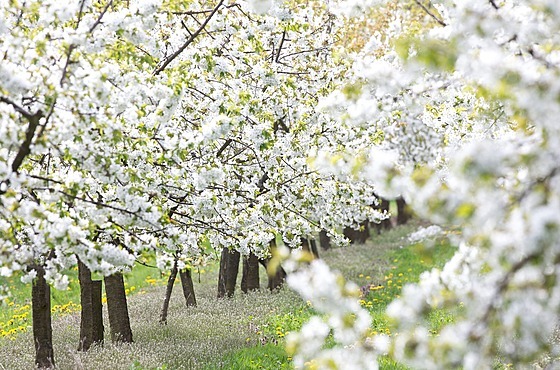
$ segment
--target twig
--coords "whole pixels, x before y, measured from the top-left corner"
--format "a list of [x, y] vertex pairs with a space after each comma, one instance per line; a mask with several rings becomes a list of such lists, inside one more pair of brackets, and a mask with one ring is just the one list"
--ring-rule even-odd
[[281, 40], [274, 60], [277, 64], [278, 63], [280, 56], [281, 51], [286, 37], [286, 31], [283, 31]]
[[[445, 27], [447, 25], [444, 21], [439, 18], [418, 0], [415, 0], [415, 3], [421, 7], [427, 14], [433, 18], [436, 22]], [[491, 1], [492, 4], [493, 2], [493, 0], [489, 0]]]

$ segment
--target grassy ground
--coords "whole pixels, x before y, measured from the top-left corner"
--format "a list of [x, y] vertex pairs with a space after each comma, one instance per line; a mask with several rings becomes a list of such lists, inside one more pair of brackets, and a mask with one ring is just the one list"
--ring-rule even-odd
[[[359, 303], [371, 313], [373, 320], [372, 332], [391, 334], [391, 328], [384, 313], [387, 306], [393, 299], [398, 297], [404, 284], [418, 281], [419, 274], [433, 267], [443, 267], [444, 263], [453, 255], [455, 248], [450, 246], [444, 238], [435, 241], [431, 248], [425, 248], [420, 244], [410, 246], [406, 237], [420, 226], [416, 223], [412, 223], [372, 237], [366, 244], [326, 251], [322, 251], [321, 256], [332, 268], [340, 271], [344, 276], [360, 285], [365, 293]], [[229, 369], [291, 369], [284, 347], [284, 337], [290, 331], [299, 330], [304, 322], [315, 313], [310, 306], [302, 304], [285, 312], [267, 317], [260, 327], [261, 341], [267, 345], [256, 349], [246, 349], [231, 352], [207, 365], [206, 370], [218, 368]], [[438, 310], [430, 314], [429, 323], [434, 334], [445, 324], [454, 319], [450, 311]], [[384, 370], [407, 369], [388, 358], [380, 358], [380, 368]], [[256, 350], [260, 356], [251, 356]]]
[[[135, 291], [128, 301], [135, 344], [116, 346], [107, 341], [103, 347], [94, 348], [85, 354], [76, 352], [79, 332], [79, 313], [58, 315], [53, 324], [53, 338], [58, 369], [135, 369], [291, 369], [290, 361], [283, 348], [283, 340], [287, 332], [298, 329], [315, 312], [293, 292], [285, 290], [272, 294], [264, 290], [265, 280], [262, 276], [263, 291], [246, 295], [238, 294], [232, 299], [215, 299], [217, 275], [216, 269], [211, 269], [195, 280], [198, 304], [195, 308], [185, 308], [180, 287], [176, 287], [170, 306], [168, 325], [162, 326], [157, 323], [164, 290], [152, 269], [128, 279], [129, 287], [135, 287]], [[367, 293], [361, 303], [369, 310], [374, 318], [374, 330], [386, 332], [390, 330], [383, 315], [384, 308], [391, 299], [399, 294], [402, 284], [416, 279], [419, 273], [435, 263], [440, 265], [453, 249], [443, 244], [434, 249], [436, 259], [432, 260], [407, 247], [406, 237], [420, 225], [412, 224], [375, 236], [365, 245], [327, 251], [321, 255], [330, 266], [339, 270], [348, 278], [360, 284]], [[11, 337], [0, 338], [0, 369], [14, 370], [32, 368], [34, 356], [32, 337], [29, 330]], [[387, 359], [382, 359], [382, 369], [396, 369], [403, 368]], [[434, 331], [438, 321], [444, 322], [452, 318], [443, 314], [434, 316]], [[23, 307], [25, 301], [12, 304]]]

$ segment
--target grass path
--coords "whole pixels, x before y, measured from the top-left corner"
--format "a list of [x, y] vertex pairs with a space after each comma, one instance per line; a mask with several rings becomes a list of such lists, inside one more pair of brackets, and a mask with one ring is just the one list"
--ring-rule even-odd
[[[274, 345], [290, 330], [296, 329], [311, 313], [306, 304], [295, 294], [287, 289], [272, 294], [264, 290], [243, 296], [239, 291], [233, 299], [215, 299], [217, 272], [214, 268], [195, 282], [198, 307], [185, 309], [180, 287], [176, 285], [169, 311], [168, 325], [162, 326], [157, 322], [164, 291], [164, 286], [149, 287], [129, 298], [129, 308], [135, 344], [115, 346], [108, 341], [103, 347], [94, 348], [85, 354], [76, 352], [79, 332], [79, 314], [71, 314], [58, 317], [53, 321], [53, 337], [56, 362], [59, 370], [82, 369], [124, 369], [177, 369], [248, 368], [287, 368], [285, 355], [279, 345]], [[417, 223], [395, 229], [379, 236], [375, 236], [366, 244], [347, 248], [322, 251], [321, 255], [331, 267], [338, 269], [348, 278], [364, 286], [382, 285], [386, 280], [386, 273], [396, 265], [389, 257], [391, 252], [407, 245], [405, 237], [417, 228]], [[31, 331], [17, 335], [16, 341], [0, 339], [0, 369], [20, 370], [33, 368], [34, 355]], [[263, 289], [265, 285], [264, 270], [260, 270]], [[269, 361], [260, 361], [259, 357], [270, 357]], [[239, 366], [239, 356], [247, 361]], [[106, 339], [110, 335], [106, 327]]]

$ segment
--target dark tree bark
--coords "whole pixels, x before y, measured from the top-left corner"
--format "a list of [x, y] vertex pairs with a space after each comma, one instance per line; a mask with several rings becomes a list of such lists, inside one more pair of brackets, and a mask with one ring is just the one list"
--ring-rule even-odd
[[223, 248], [221, 257], [219, 274], [218, 289], [218, 298], [221, 298], [225, 296], [230, 297], [234, 295], [235, 288], [237, 280], [240, 258], [240, 254], [238, 251], [232, 250], [231, 251], [227, 248]]
[[400, 197], [396, 199], [398, 213], [397, 216], [397, 223], [398, 225], [402, 225], [407, 223], [411, 217], [411, 213], [410, 210], [405, 201], [402, 197]]
[[259, 290], [260, 286], [259, 269], [259, 262], [258, 257], [251, 253], [247, 256], [244, 256], [243, 261], [243, 269], [242, 274], [241, 289], [244, 294], [251, 291]]
[[319, 234], [319, 239], [321, 248], [325, 250], [326, 250], [330, 249], [331, 245], [331, 241], [330, 238], [325, 230], [321, 230]]
[[111, 333], [111, 338], [113, 342], [127, 343], [131, 343], [133, 342], [128, 311], [123, 277], [121, 273], [118, 273], [105, 277], [105, 288], [107, 300], [108, 313]]
[[102, 281], [93, 281], [91, 278], [91, 272], [87, 266], [80, 261], [78, 261], [79, 280], [80, 288], [81, 313], [80, 330], [80, 341], [78, 347], [78, 351], [86, 351], [95, 343], [103, 342], [103, 332], [102, 299], [101, 295], [102, 285]]
[[219, 272], [218, 281], [218, 290], [217, 297], [219, 298], [223, 298], [226, 294], [226, 275], [227, 261], [229, 252], [228, 248], [223, 247], [225, 248], [222, 249], [220, 260]]
[[51, 309], [50, 294], [50, 288], [45, 279], [45, 272], [43, 266], [33, 266], [37, 274], [32, 286], [32, 308], [33, 330], [33, 335], [35, 347], [35, 361], [37, 368], [42, 369], [54, 368], [55, 364], [52, 340]]
[[285, 281], [287, 275], [285, 271], [281, 266], [277, 266], [274, 271], [270, 271], [269, 267], [269, 263], [270, 259], [259, 259], [259, 263], [264, 266], [267, 272], [268, 278], [268, 287], [271, 292], [275, 291], [280, 289], [283, 285]]
[[360, 228], [358, 230], [348, 227], [344, 228], [343, 232], [344, 236], [348, 238], [352, 244], [356, 243], [361, 244], [365, 243], [369, 237], [369, 228], [368, 223], [369, 222], [365, 221], [360, 224]]
[[160, 321], [159, 319], [160, 324], [167, 324], [168, 310], [172, 292], [178, 271], [177, 264], [177, 259], [175, 259], [167, 283], [163, 306], [160, 315]]
[[91, 272], [87, 266], [80, 261], [78, 261], [78, 274], [80, 289], [81, 316], [80, 325], [80, 336], [78, 348], [78, 351], [87, 351], [93, 343], [93, 314], [92, 291], [92, 285]]
[[187, 268], [179, 272], [182, 285], [183, 294], [185, 298], [187, 307], [191, 306], [195, 306], [197, 305], [194, 288], [191, 271], [191, 270]]
[[102, 280], [93, 280], [92, 283], [92, 311], [93, 317], [92, 321], [93, 327], [93, 335], [92, 339], [94, 344], [102, 344], [104, 340], [104, 325], [103, 321], [102, 298]]

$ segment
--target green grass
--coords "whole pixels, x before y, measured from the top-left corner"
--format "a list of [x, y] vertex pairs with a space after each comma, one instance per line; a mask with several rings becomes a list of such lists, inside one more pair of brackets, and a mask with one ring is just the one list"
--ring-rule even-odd
[[244, 348], [235, 352], [231, 355], [226, 356], [222, 359], [211, 364], [207, 365], [203, 368], [204, 370], [221, 369], [293, 369], [290, 360], [283, 347], [270, 343], [261, 346], [255, 347]]
[[[158, 320], [164, 293], [166, 276], [160, 277], [158, 270], [137, 266], [132, 274], [125, 277], [129, 289], [135, 286], [134, 293], [129, 300], [129, 309], [135, 344], [125, 346], [112, 345], [107, 339], [103, 347], [95, 347], [87, 353], [77, 353], [75, 349], [78, 341], [79, 312], [56, 316], [53, 322], [53, 339], [58, 369], [170, 370], [183, 369], [292, 369], [291, 361], [284, 349], [284, 339], [289, 332], [298, 330], [316, 312], [296, 294], [286, 289], [273, 294], [266, 290], [264, 272], [261, 268], [261, 291], [244, 295], [238, 291], [233, 299], [216, 299], [217, 267], [212, 265], [194, 276], [198, 307], [186, 308], [179, 285], [174, 290], [169, 311], [168, 326], [159, 325]], [[440, 266], [455, 251], [445, 243], [439, 243], [431, 249], [417, 247], [409, 248], [406, 236], [417, 229], [420, 224], [412, 223], [372, 237], [366, 244], [320, 251], [321, 257], [333, 268], [363, 287], [383, 286], [383, 289], [370, 290], [361, 303], [372, 314], [374, 324], [372, 330], [383, 332], [390, 329], [384, 314], [385, 306], [399, 294], [403, 283], [416, 280], [421, 272], [435, 265]], [[31, 332], [28, 331], [15, 335], [15, 341], [0, 338], [0, 363], [7, 369], [31, 368], [34, 354]], [[65, 305], [65, 298], [77, 302], [78, 292], [76, 279], [71, 279], [71, 290], [62, 292], [54, 292], [53, 304]], [[429, 319], [435, 333], [445, 323], [453, 319], [453, 315], [445, 311], [434, 311]], [[19, 304], [29, 302], [30, 289], [13, 280], [16, 289], [11, 301]], [[387, 358], [380, 358], [381, 369], [406, 369]], [[110, 334], [106, 326], [106, 338]]]

